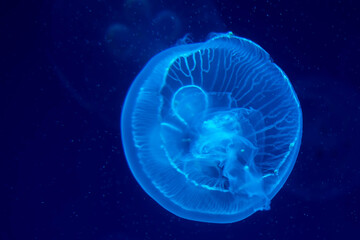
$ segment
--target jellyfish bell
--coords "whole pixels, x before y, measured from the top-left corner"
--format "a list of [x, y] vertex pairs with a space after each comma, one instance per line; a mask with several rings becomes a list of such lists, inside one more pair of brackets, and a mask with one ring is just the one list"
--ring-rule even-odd
[[182, 218], [198, 221], [218, 223], [228, 223], [242, 220], [257, 211], [269, 209], [270, 202], [286, 181], [294, 165], [300, 146], [302, 130], [302, 116], [299, 101], [286, 75], [260, 46], [247, 39], [238, 37], [231, 33], [214, 35], [207, 42], [181, 45], [166, 50], [153, 57], [139, 74], [131, 86], [124, 103], [121, 120], [122, 140], [126, 157], [131, 170], [137, 181], [150, 196], [167, 210]]

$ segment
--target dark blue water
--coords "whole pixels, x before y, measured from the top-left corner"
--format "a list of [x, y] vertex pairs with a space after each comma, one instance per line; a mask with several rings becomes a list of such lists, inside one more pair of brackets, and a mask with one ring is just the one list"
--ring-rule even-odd
[[[359, 7], [352, 1], [238, 1], [162, 1], [158, 0], [94, 1], [20, 1], [2, 2], [0, 8], [0, 124], [1, 149], [0, 166], [0, 239], [119, 239], [123, 240], [150, 239], [358, 239], [360, 222], [360, 155], [359, 151], [360, 125], [360, 34], [358, 30], [360, 26]], [[288, 181], [272, 201], [270, 210], [258, 212], [243, 221], [231, 224], [216, 224], [202, 223], [181, 219], [164, 210], [142, 190], [133, 177], [125, 160], [120, 137], [120, 116], [122, 104], [130, 84], [149, 59], [155, 54], [173, 45], [187, 34], [192, 42], [205, 41], [210, 32], [229, 32], [256, 42], [265, 49], [287, 74], [300, 100], [304, 121], [302, 143], [298, 159]]]

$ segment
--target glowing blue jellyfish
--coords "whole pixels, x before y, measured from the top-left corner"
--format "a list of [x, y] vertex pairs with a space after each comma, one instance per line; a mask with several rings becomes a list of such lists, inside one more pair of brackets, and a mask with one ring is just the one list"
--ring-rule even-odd
[[204, 43], [181, 45], [165, 50], [151, 59], [134, 81], [127, 95], [122, 112], [121, 125], [123, 146], [131, 171], [144, 190], [163, 207], [179, 217], [203, 222], [226, 223], [239, 221], [259, 210], [269, 209], [270, 201], [281, 188], [292, 170], [299, 150], [302, 132], [302, 114], [298, 99], [285, 73], [273, 62], [268, 53], [251, 41], [229, 33], [217, 35]]

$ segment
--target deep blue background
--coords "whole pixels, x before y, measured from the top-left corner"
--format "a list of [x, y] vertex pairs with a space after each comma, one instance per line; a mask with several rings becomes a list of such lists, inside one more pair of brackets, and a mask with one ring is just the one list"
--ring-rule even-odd
[[[1, 145], [0, 168], [0, 240], [19, 239], [119, 239], [123, 240], [148, 239], [360, 239], [360, 129], [360, 46], [360, 10], [355, 1], [219, 1], [101, 0], [84, 1], [76, 0], [56, 0], [52, 1], [12, 1], [0, 3], [0, 136]], [[273, 199], [270, 211], [259, 212], [238, 223], [221, 225], [201, 223], [181, 219], [164, 210], [143, 191], [133, 178], [125, 160], [120, 139], [119, 121], [121, 108], [126, 92], [136, 75], [154, 54], [173, 45], [188, 33], [193, 42], [206, 40], [207, 33], [232, 31], [237, 35], [251, 39], [268, 51], [275, 61], [289, 76], [302, 105], [304, 120], [304, 134], [299, 156], [292, 173], [283, 188]]]

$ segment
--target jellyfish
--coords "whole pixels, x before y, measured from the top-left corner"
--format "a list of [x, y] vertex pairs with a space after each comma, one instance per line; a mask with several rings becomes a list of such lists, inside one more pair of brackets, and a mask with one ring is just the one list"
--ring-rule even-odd
[[152, 58], [134, 80], [126, 96], [121, 117], [121, 133], [124, 152], [131, 171], [137, 181], [149, 196], [170, 212], [182, 218], [201, 222], [228, 223], [239, 221], [260, 210], [268, 210], [272, 199], [282, 187], [292, 170], [299, 151], [302, 133], [302, 114], [300, 104], [295, 92], [287, 76], [272, 60], [268, 53], [258, 45], [247, 39], [239, 37], [230, 32], [223, 34], [216, 34], [205, 42], [180, 45], [165, 50]]

